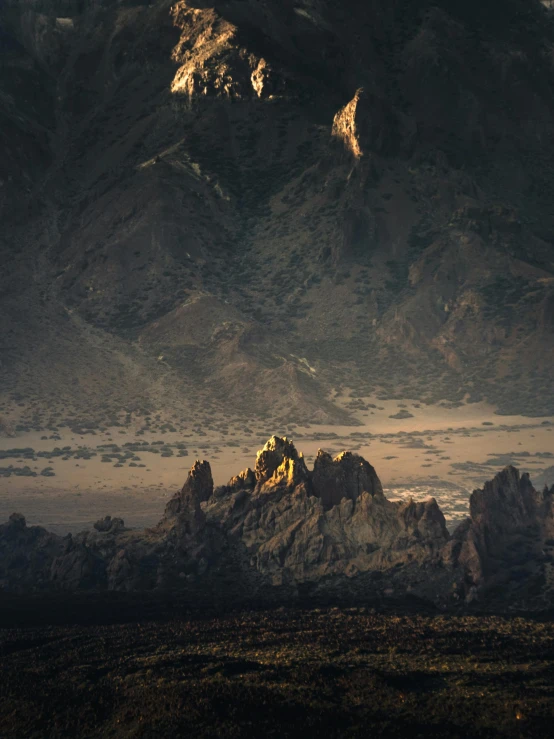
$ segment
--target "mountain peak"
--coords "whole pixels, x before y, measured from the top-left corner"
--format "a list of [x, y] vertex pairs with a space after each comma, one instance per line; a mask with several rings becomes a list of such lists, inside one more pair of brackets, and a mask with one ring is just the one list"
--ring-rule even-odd
[[374, 468], [361, 456], [351, 452], [343, 451], [334, 459], [326, 452], [319, 450], [316, 458], [312, 475], [312, 483], [315, 494], [320, 498], [325, 509], [329, 509], [338, 504], [344, 498], [356, 501], [364, 491], [372, 495], [383, 496], [382, 485]]
[[[65, 540], [38, 527], [26, 527], [23, 516], [15, 514], [0, 529], [0, 581], [10, 588], [61, 587], [69, 589], [92, 587], [123, 590], [182, 587], [182, 581], [217, 584], [218, 592], [232, 582], [229, 596], [243, 588], [302, 583], [333, 593], [345, 592], [352, 582], [352, 595], [363, 592], [369, 576], [377, 589], [391, 583], [399, 593], [414, 593], [442, 605], [492, 597], [529, 602], [536, 597], [546, 604], [552, 595], [549, 560], [544, 557], [554, 536], [552, 510], [554, 489], [545, 495], [536, 492], [527, 475], [510, 466], [472, 495], [471, 517], [450, 537], [437, 501], [388, 501], [373, 467], [357, 454], [343, 452], [334, 458], [320, 450], [311, 473], [307, 471], [302, 457], [287, 438], [272, 437], [258, 455], [257, 474], [248, 469], [233, 479], [236, 485], [214, 496], [210, 464], [196, 460], [181, 491], [167, 504], [165, 516], [157, 527], [142, 532], [125, 529], [121, 520], [106, 517], [91, 530]], [[358, 585], [353, 582], [357, 575], [363, 576]]]
[[201, 513], [200, 504], [208, 500], [213, 494], [214, 486], [210, 463], [206, 461], [196, 460], [189, 472], [187, 479], [180, 492], [175, 495], [167, 504], [165, 514], [165, 518], [174, 518], [185, 512], [188, 513], [193, 512], [199, 516]]
[[[554, 133], [552, 29], [538, 0], [490, 0], [486, 3], [418, 0], [346, 0], [342, 2], [279, 0], [154, 0], [150, 2], [101, 0], [5, 0], [0, 3], [0, 100], [7, 101], [0, 143], [0, 259], [11, 267], [0, 274], [1, 397], [13, 427], [35, 416], [30, 399], [38, 391], [43, 422], [52, 411], [73, 405], [78, 413], [105, 425], [112, 412], [133, 405], [208, 422], [208, 400], [236, 418], [248, 403], [249, 415], [343, 424], [361, 420], [334, 400], [331, 390], [346, 373], [364, 396], [381, 384], [385, 394], [428, 401], [481, 395], [505, 413], [543, 414], [554, 408], [551, 366], [554, 352], [552, 236], [554, 232], [552, 154], [544, 144]], [[468, 362], [476, 370], [469, 386], [464, 368]], [[537, 376], [531, 380], [528, 357], [534, 357]], [[487, 345], [486, 372], [482, 359], [483, 336]], [[49, 361], [36, 364], [37, 352]]]
[[308, 472], [302, 455], [298, 453], [293, 443], [286, 437], [272, 436], [257, 455], [255, 470], [256, 479], [259, 485], [270, 483], [283, 482], [289, 485], [295, 485], [308, 480]]

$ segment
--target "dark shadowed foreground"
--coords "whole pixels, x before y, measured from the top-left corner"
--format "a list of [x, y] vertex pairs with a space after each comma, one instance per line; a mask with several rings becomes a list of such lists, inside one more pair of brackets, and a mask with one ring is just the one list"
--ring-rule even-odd
[[208, 462], [195, 461], [183, 488], [168, 502], [161, 522], [150, 530], [129, 530], [119, 518], [99, 519], [93, 530], [62, 538], [39, 527], [28, 527], [23, 516], [14, 513], [0, 531], [0, 739], [31, 737], [339, 737], [549, 737], [554, 716], [554, 488], [536, 491], [528, 476], [509, 466], [470, 498], [470, 516], [450, 535], [436, 500], [389, 502], [373, 467], [359, 455], [319, 453], [310, 471], [290, 440], [273, 437], [257, 455], [256, 464], [216, 489]]
[[248, 611], [216, 616], [182, 615], [178, 618], [118, 624], [4, 628], [1, 632], [0, 731], [1, 737], [198, 737], [307, 736], [544, 737], [550, 734], [554, 712], [554, 628], [551, 622], [517, 618], [376, 613], [370, 608], [281, 609], [270, 611]]

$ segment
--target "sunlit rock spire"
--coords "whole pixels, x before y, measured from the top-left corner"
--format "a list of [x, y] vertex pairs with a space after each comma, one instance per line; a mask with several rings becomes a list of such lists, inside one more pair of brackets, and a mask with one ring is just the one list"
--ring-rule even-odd
[[298, 453], [293, 443], [285, 437], [283, 438], [273, 436], [266, 444], [262, 450], [258, 452], [255, 467], [255, 474], [258, 485], [270, 484], [272, 485], [285, 484], [289, 486], [295, 486], [307, 481], [309, 477], [303, 455]]

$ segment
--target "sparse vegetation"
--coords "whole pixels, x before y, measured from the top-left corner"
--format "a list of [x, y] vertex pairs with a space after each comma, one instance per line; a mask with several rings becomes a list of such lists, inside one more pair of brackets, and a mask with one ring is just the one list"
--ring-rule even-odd
[[[177, 617], [178, 605], [126, 602], [122, 599], [116, 611], [134, 623], [102, 626], [91, 624], [91, 619], [104, 620], [108, 605], [97, 602], [93, 616], [89, 604], [44, 605], [42, 619], [86, 618], [89, 626], [24, 627], [34, 619], [31, 609], [9, 601], [0, 618], [6, 624], [17, 617], [18, 626], [0, 631], [3, 677], [0, 689], [0, 719], [5, 739], [35, 735], [140, 736], [251, 737], [253, 732], [270, 737], [296, 736], [365, 737], [369, 726], [375, 736], [404, 737], [542, 737], [550, 734], [554, 696], [551, 677], [554, 661], [554, 633], [550, 621], [488, 616], [415, 616], [391, 606], [388, 613], [376, 613], [370, 608], [318, 608], [311, 610], [244, 611], [223, 615]], [[135, 623], [151, 607], [172, 619]]]

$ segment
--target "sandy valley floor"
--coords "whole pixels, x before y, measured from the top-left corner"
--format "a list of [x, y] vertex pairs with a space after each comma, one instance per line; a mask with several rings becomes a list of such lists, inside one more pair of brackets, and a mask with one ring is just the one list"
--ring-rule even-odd
[[[362, 425], [345, 427], [327, 426], [265, 428], [258, 422], [246, 427], [235, 423], [225, 435], [213, 430], [138, 434], [134, 428], [114, 428], [92, 434], [78, 435], [63, 427], [56, 432], [35, 432], [0, 438], [0, 471], [0, 522], [16, 511], [23, 513], [30, 523], [44, 525], [58, 532], [78, 531], [106, 514], [122, 516], [129, 526], [149, 526], [159, 519], [168, 498], [182, 485], [194, 458], [210, 460], [216, 484], [223, 484], [238, 471], [254, 464], [256, 452], [272, 434], [289, 435], [311, 465], [319, 447], [336, 454], [345, 449], [358, 452], [374, 465], [391, 499], [436, 496], [451, 526], [467, 515], [469, 492], [509, 463], [529, 472], [535, 484], [554, 483], [554, 418], [499, 417], [487, 404], [472, 404], [454, 408], [445, 405], [425, 406], [409, 401], [386, 401], [369, 398], [361, 400], [355, 413]], [[27, 476], [13, 471], [27, 467]], [[49, 466], [50, 475], [41, 474]], [[340, 399], [346, 405], [350, 398]]]

